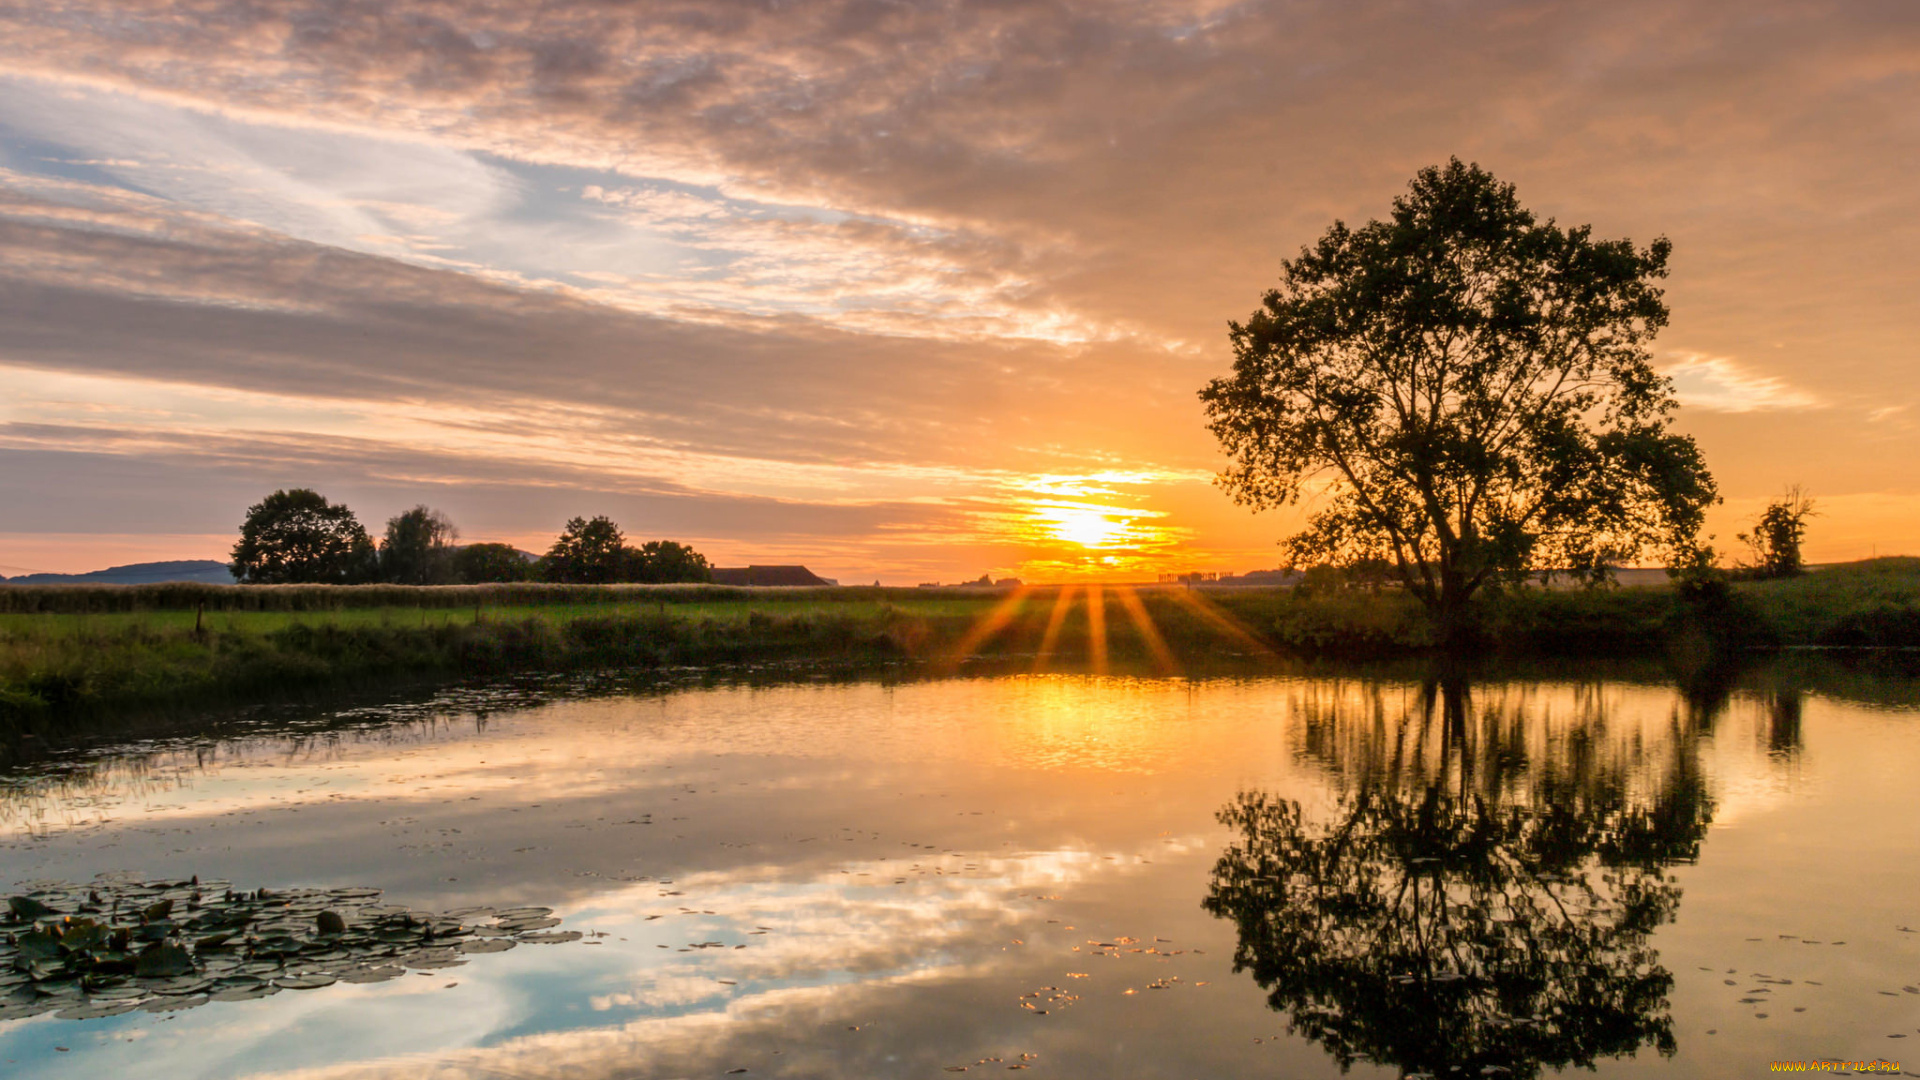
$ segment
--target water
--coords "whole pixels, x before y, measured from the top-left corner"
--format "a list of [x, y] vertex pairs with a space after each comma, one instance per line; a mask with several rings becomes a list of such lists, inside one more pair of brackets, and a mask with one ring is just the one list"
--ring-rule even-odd
[[[692, 688], [643, 694], [536, 697], [471, 692], [236, 738], [125, 747], [16, 772], [0, 792], [0, 878], [59, 902], [58, 882], [178, 899], [175, 921], [255, 889], [379, 889], [296, 899], [278, 914], [296, 988], [272, 991], [276, 961], [208, 948], [197, 971], [117, 991], [133, 1011], [87, 1019], [18, 1014], [33, 985], [19, 982], [0, 1030], [0, 1072], [47, 1077], [421, 1077], [929, 1076], [1020, 1069], [1051, 1077], [1528, 1076], [1588, 1065], [1607, 1075], [1751, 1076], [1775, 1060], [1888, 1060], [1919, 1076], [1920, 954], [1919, 682], [1803, 664], [1684, 690], [1646, 674], [1580, 670], [1465, 681], [1358, 675], [1196, 679], [1042, 676]], [[459, 951], [478, 935], [396, 943], [373, 935], [371, 919], [404, 908], [503, 937], [512, 918], [556, 939]], [[357, 928], [337, 945], [313, 943], [315, 911], [333, 907]]]

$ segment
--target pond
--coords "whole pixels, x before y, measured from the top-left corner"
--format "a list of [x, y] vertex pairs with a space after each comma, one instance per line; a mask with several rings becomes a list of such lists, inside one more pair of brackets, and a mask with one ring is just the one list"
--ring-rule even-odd
[[41, 1077], [935, 1077], [963, 1071], [1077, 1077], [1534, 1076], [1589, 1066], [1605, 1075], [1752, 1076], [1776, 1061], [1882, 1061], [1920, 1077], [1920, 963], [1920, 679], [1797, 660], [1683, 687], [1645, 670], [1577, 667], [1473, 676], [1327, 671], [1179, 678], [1043, 674], [685, 686], [630, 693], [476, 690], [212, 737], [111, 747], [15, 770], [0, 782], [0, 875], [13, 899], [0, 976], [0, 1073]]

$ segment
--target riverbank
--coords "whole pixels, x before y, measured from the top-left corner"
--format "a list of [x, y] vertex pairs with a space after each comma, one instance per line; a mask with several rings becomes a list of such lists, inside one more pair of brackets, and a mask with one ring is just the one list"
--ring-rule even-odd
[[[944, 670], [975, 656], [1018, 660], [1035, 669], [1176, 671], [1220, 657], [1314, 656], [1391, 657], [1430, 651], [1436, 639], [1420, 606], [1398, 590], [1313, 593], [1295, 590], [1050, 587], [1012, 590], [855, 588], [759, 590], [706, 586], [556, 586], [523, 584], [442, 588], [287, 586], [0, 587], [0, 737], [53, 734], [89, 720], [139, 711], [204, 709], [401, 680], [491, 678], [517, 673], [768, 663], [913, 664]], [[1788, 581], [1734, 583], [1703, 598], [1662, 587], [1573, 590], [1520, 589], [1485, 598], [1477, 612], [1487, 652], [1560, 656], [1672, 656], [1780, 646], [1920, 647], [1920, 558], [1837, 565]]]

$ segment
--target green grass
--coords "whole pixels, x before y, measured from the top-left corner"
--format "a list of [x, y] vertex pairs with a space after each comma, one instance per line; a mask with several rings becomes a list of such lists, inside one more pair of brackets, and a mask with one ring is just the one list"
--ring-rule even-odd
[[[1283, 654], [1395, 657], [1431, 650], [1436, 642], [1423, 610], [1399, 590], [1308, 594], [1276, 589], [1138, 592], [1151, 632], [1138, 629], [1121, 592], [1105, 591], [1104, 637], [1096, 632], [1083, 591], [1074, 591], [1065, 618], [1054, 619], [1061, 590], [1044, 588], [1016, 594], [960, 590], [874, 589], [741, 590], [706, 586], [513, 586], [412, 589], [391, 587], [91, 587], [0, 589], [0, 733], [53, 729], [86, 719], [135, 711], [243, 703], [397, 679], [491, 677], [517, 672], [807, 661], [915, 661], [935, 670], [959, 664], [966, 654], [1045, 664], [1174, 671], [1220, 657]], [[1487, 597], [1479, 609], [1485, 640], [1493, 652], [1584, 657], [1669, 655], [1768, 644], [1920, 647], [1920, 559], [1882, 559], [1825, 568], [1792, 580], [1738, 583], [1712, 604], [1688, 603], [1673, 589], [1519, 590]]]
[[1819, 568], [1796, 578], [1744, 583], [1736, 587], [1781, 643], [1790, 645], [1920, 647], [1920, 557], [1887, 557]]

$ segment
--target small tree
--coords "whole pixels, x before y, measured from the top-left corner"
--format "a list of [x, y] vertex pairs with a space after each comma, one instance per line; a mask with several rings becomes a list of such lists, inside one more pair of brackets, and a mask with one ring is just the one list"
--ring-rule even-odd
[[569, 521], [542, 561], [545, 580], [558, 583], [603, 584], [622, 580], [628, 559], [622, 533], [612, 520], [603, 515], [589, 520], [577, 517]]
[[458, 532], [450, 519], [440, 511], [421, 505], [390, 519], [378, 554], [382, 580], [398, 584], [419, 585], [444, 584], [452, 578], [450, 562]]
[[705, 582], [710, 581], [710, 565], [705, 557], [690, 547], [673, 541], [648, 541], [636, 549], [628, 548], [629, 559], [625, 580], [650, 583]]
[[533, 568], [527, 557], [511, 545], [503, 543], [475, 543], [457, 549], [449, 562], [454, 580], [461, 584], [477, 584], [527, 581], [532, 576]]
[[1468, 600], [1485, 582], [1543, 570], [1570, 570], [1593, 581], [1649, 549], [1666, 556], [1689, 547], [1716, 492], [1694, 440], [1667, 430], [1675, 404], [1670, 381], [1653, 371], [1646, 345], [1669, 316], [1655, 281], [1665, 276], [1670, 246], [1664, 238], [1643, 249], [1540, 221], [1518, 203], [1512, 186], [1458, 161], [1419, 173], [1388, 219], [1354, 230], [1337, 221], [1315, 246], [1283, 265], [1282, 280], [1245, 324], [1231, 324], [1235, 371], [1201, 391], [1212, 429], [1232, 461], [1218, 481], [1240, 502], [1261, 509], [1324, 495], [1323, 507], [1287, 545], [1293, 566], [1383, 560], [1434, 616], [1448, 641], [1464, 635]]
[[1755, 556], [1754, 575], [1763, 578], [1780, 578], [1796, 576], [1804, 572], [1801, 550], [1809, 518], [1818, 514], [1814, 503], [1797, 484], [1788, 488], [1781, 498], [1768, 503], [1756, 519], [1751, 532], [1738, 534], [1738, 539], [1749, 546]]
[[310, 489], [278, 490], [249, 509], [232, 554], [231, 572], [239, 582], [253, 584], [323, 583], [348, 584], [371, 580], [377, 568], [377, 555], [371, 538], [345, 505], [334, 504]]

